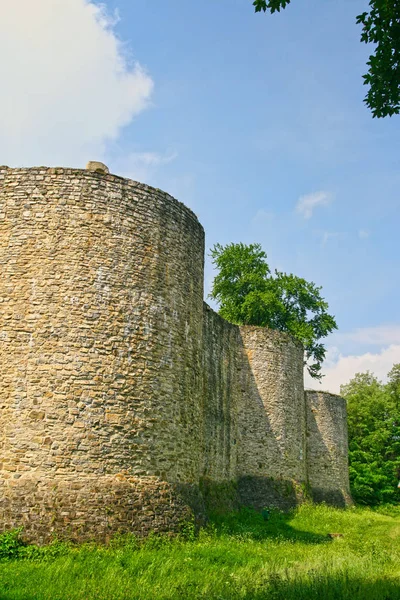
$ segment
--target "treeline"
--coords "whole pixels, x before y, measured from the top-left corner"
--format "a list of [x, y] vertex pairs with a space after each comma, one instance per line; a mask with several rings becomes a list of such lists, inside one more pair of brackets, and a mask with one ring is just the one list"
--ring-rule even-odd
[[349, 453], [350, 481], [353, 498], [357, 503], [368, 505], [375, 505], [383, 503], [400, 504], [400, 490], [398, 486], [400, 478], [400, 363], [394, 365], [388, 376], [388, 382], [384, 385], [370, 372], [356, 374], [348, 384], [341, 386], [341, 395], [346, 398], [347, 402], [349, 434]]

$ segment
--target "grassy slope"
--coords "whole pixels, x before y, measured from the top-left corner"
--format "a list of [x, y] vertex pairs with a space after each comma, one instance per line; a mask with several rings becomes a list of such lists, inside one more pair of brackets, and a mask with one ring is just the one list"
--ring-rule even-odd
[[[135, 540], [120, 541], [110, 548], [100, 548], [89, 545], [67, 550], [56, 546], [52, 549], [38, 552], [36, 558], [0, 562], [0, 600], [7, 600], [84, 600], [160, 600], [207, 598], [211, 600], [314, 599], [329, 600], [400, 600], [400, 510], [374, 512], [367, 509], [352, 509], [343, 511], [322, 506], [304, 506], [290, 515], [274, 513], [266, 523], [261, 516], [249, 511], [215, 520], [208, 530], [202, 531], [196, 539], [167, 541], [154, 538], [139, 546]], [[343, 533], [344, 538], [330, 539], [327, 533]], [[62, 555], [50, 556], [61, 550]]]

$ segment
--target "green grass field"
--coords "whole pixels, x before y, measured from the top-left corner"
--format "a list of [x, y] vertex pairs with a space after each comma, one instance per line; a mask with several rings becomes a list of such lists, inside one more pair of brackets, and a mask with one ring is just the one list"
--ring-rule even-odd
[[[189, 528], [184, 538], [171, 540], [155, 537], [139, 543], [135, 538], [116, 539], [108, 548], [89, 545], [70, 547], [57, 542], [43, 549], [17, 546], [14, 537], [4, 536], [0, 540], [0, 600], [121, 600], [163, 600], [188, 599], [229, 600], [300, 600], [305, 599], [334, 600], [400, 600], [400, 508], [378, 510], [358, 509], [339, 510], [323, 506], [306, 505], [290, 514], [272, 513], [266, 522], [262, 516], [251, 511], [245, 511], [222, 518], [214, 518], [210, 525], [196, 536]], [[331, 539], [328, 533], [339, 533], [344, 536]]]

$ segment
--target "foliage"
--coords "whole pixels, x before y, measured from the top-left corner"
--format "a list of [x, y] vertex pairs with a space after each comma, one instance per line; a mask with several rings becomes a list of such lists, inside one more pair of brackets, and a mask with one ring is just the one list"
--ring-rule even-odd
[[62, 542], [56, 539], [46, 546], [42, 547], [35, 545], [30, 545], [24, 542], [22, 538], [22, 528], [16, 528], [16, 529], [0, 534], [0, 561], [22, 559], [26, 559], [40, 561], [52, 560], [55, 558], [68, 553], [71, 547], [68, 543]]
[[[305, 600], [320, 598], [326, 600], [400, 600], [400, 546], [400, 508], [387, 514], [365, 508], [341, 510], [323, 506], [305, 505], [288, 514], [270, 509], [268, 521], [249, 509], [214, 518], [208, 527], [186, 541], [179, 538], [155, 545], [154, 540], [138, 542], [127, 537], [125, 546], [121, 536], [116, 544], [105, 547], [88, 544], [69, 548], [64, 554], [40, 561], [22, 558], [2, 562], [0, 572], [0, 599], [5, 600], [201, 600]], [[333, 532], [343, 533], [343, 538], [331, 540], [327, 535]]]
[[334, 318], [327, 313], [328, 305], [320, 294], [321, 288], [298, 277], [277, 271], [272, 275], [266, 261], [267, 256], [259, 244], [245, 245], [241, 243], [231, 243], [224, 247], [217, 243], [210, 252], [213, 262], [219, 271], [214, 280], [210, 296], [220, 304], [219, 313], [230, 322], [241, 325], [257, 325], [288, 332], [297, 340], [303, 344], [310, 375], [317, 379], [321, 378], [321, 364], [325, 356], [325, 347], [318, 341], [337, 327]]
[[281, 7], [283, 10], [290, 2], [290, 0], [254, 0], [253, 5], [255, 8], [255, 12], [262, 12], [260, 11], [266, 12], [268, 9], [272, 14], [275, 12], [280, 12]]
[[9, 559], [14, 559], [19, 557], [23, 544], [20, 536], [22, 529], [18, 528], [11, 531], [6, 532], [0, 535], [0, 560]]
[[353, 497], [355, 501], [364, 504], [375, 505], [381, 503], [400, 503], [400, 491], [397, 486], [400, 475], [400, 364], [394, 366], [389, 375], [389, 382], [384, 386], [369, 372], [357, 374], [347, 385], [341, 386], [341, 393], [347, 400], [349, 435], [349, 447], [350, 479]]
[[400, 0], [370, 0], [370, 12], [365, 12], [357, 17], [357, 23], [363, 26], [361, 41], [376, 44], [375, 54], [371, 55], [367, 63], [369, 70], [367, 74], [363, 76], [365, 84], [371, 86], [364, 101], [372, 111], [374, 117], [391, 116], [400, 112]]
[[[400, 112], [400, 0], [369, 0], [369, 12], [364, 12], [356, 17], [356, 23], [362, 25], [361, 42], [375, 44], [375, 53], [370, 56], [367, 64], [369, 71], [363, 77], [365, 85], [370, 85], [364, 101], [372, 113], [373, 117], [380, 117], [391, 116]], [[291, 0], [254, 0], [253, 4], [256, 12], [267, 11], [273, 13], [285, 8]]]
[[394, 364], [391, 370], [388, 374], [388, 379], [387, 390], [392, 400], [396, 407], [396, 411], [400, 410], [400, 363]]

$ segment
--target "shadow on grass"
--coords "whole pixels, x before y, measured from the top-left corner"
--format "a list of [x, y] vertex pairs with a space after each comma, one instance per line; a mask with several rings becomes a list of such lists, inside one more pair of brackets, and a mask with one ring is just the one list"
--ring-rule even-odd
[[321, 544], [328, 543], [332, 541], [328, 536], [295, 529], [289, 523], [292, 518], [292, 514], [275, 510], [259, 512], [248, 508], [244, 508], [238, 511], [221, 516], [216, 514], [210, 515], [210, 525], [217, 535], [227, 535], [260, 541], [269, 539], [286, 540], [295, 541], [308, 544]]
[[[254, 588], [249, 583], [249, 589], [237, 591], [232, 586], [224, 590], [220, 589], [214, 593], [208, 590], [206, 596], [201, 585], [182, 585], [170, 590], [159, 593], [155, 592], [154, 600], [206, 600], [260, 600], [400, 600], [400, 584], [395, 581], [382, 578], [371, 581], [351, 577], [344, 573], [331, 575], [305, 574], [303, 580], [289, 580], [277, 574], [271, 576], [265, 583]], [[47, 595], [45, 594], [21, 595], [11, 589], [6, 591], [3, 588], [1, 599], [6, 600], [71, 600], [111, 600], [110, 596], [99, 591], [93, 592], [88, 590], [82, 593], [75, 591], [72, 595], [66, 594]], [[116, 592], [114, 600], [148, 600], [149, 594], [142, 595]]]
[[308, 576], [306, 581], [290, 580], [277, 576], [273, 577], [265, 584], [265, 588], [252, 591], [242, 596], [242, 600], [368, 600], [400, 600], [400, 583], [395, 581], [382, 578], [371, 581], [350, 577], [346, 573], [341, 574]]
[[277, 573], [271, 574], [264, 584], [259, 584], [255, 589], [250, 582], [247, 590], [236, 590], [232, 587], [225, 590], [220, 589], [214, 593], [207, 592], [207, 597], [202, 591], [200, 586], [196, 588], [185, 586], [179, 586], [167, 596], [162, 596], [162, 600], [198, 600], [207, 598], [207, 600], [400, 600], [400, 583], [392, 579], [378, 578], [371, 580], [350, 576], [346, 571], [332, 574], [323, 574], [312, 572], [304, 573], [301, 578], [294, 578], [290, 579]]

